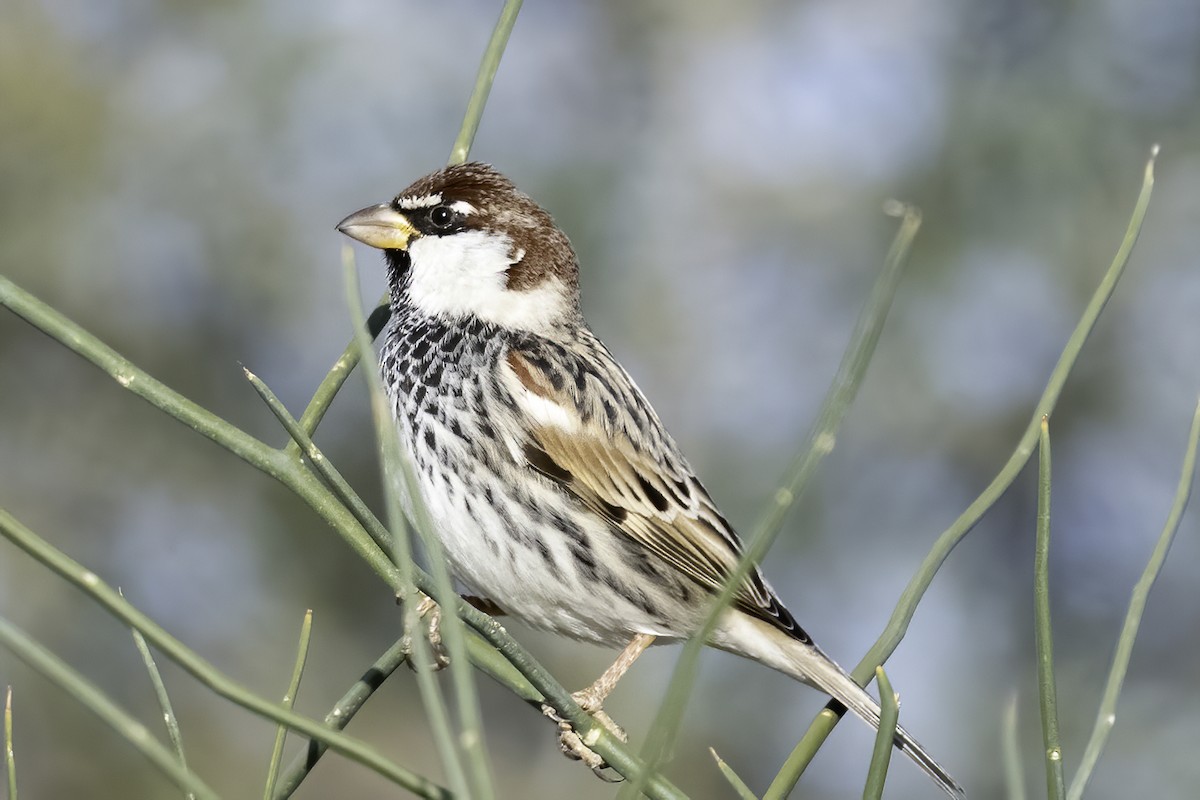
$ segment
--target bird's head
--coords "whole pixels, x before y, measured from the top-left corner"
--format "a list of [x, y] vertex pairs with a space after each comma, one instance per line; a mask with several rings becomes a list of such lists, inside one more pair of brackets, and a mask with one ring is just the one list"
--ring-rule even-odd
[[510, 329], [544, 334], [578, 317], [578, 267], [572, 245], [547, 212], [488, 164], [469, 163], [451, 166], [420, 178], [390, 202], [362, 209], [343, 219], [336, 228], [351, 238], [384, 251], [393, 301], [427, 315], [456, 319], [476, 319]]

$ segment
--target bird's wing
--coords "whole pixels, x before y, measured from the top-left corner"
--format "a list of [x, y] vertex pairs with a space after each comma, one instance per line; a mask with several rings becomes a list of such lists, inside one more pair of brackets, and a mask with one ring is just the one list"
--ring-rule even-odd
[[[724, 587], [743, 552], [738, 538], [697, 479], [639, 390], [597, 339], [585, 339], [587, 358], [557, 346], [551, 355], [532, 345], [511, 347], [500, 367], [503, 381], [513, 395], [520, 428], [525, 437], [520, 452], [528, 467], [549, 478], [624, 534], [702, 586], [716, 593]], [[805, 641], [809, 641], [755, 566], [738, 585], [733, 605]]]

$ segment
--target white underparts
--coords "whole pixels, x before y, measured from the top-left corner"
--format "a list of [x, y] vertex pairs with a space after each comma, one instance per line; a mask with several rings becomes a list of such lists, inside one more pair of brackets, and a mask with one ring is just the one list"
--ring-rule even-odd
[[428, 315], [442, 315], [454, 318], [473, 317], [507, 328], [538, 333], [547, 332], [567, 311], [567, 291], [560, 281], [551, 277], [532, 289], [514, 290], [507, 288], [507, 269], [520, 259], [512, 255], [512, 244], [509, 236], [481, 231], [463, 231], [450, 236], [422, 236], [410, 244], [411, 274], [407, 294], [414, 307]]

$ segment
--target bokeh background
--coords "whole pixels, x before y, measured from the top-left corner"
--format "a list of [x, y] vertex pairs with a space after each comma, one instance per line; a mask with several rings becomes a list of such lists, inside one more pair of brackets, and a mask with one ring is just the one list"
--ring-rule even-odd
[[[768, 558], [767, 573], [805, 626], [842, 664], [854, 664], [882, 629], [900, 591], [931, 544], [1008, 458], [1065, 339], [1120, 241], [1152, 143], [1162, 143], [1155, 200], [1128, 274], [1084, 353], [1054, 418], [1056, 469], [1052, 573], [1061, 714], [1068, 776], [1079, 762], [1130, 592], [1167, 514], [1200, 377], [1200, 7], [1192, 0], [611, 2], [529, 0], [518, 23], [474, 148], [554, 212], [581, 252], [586, 314], [646, 391], [731, 519], [749, 530], [805, 435], [896, 225], [880, 211], [891, 196], [919, 204], [926, 218], [875, 362], [834, 451]], [[499, 2], [354, 0], [334, 4], [283, 0], [6, 0], [0, 10], [0, 270], [196, 401], [273, 443], [285, 438], [243, 379], [238, 362], [251, 366], [298, 412], [350, 336], [334, 223], [351, 210], [385, 199], [447, 158]], [[315, 640], [298, 707], [317, 716], [398, 635], [400, 619], [388, 590], [293, 497], [5, 312], [0, 314], [0, 504], [99, 574], [216, 665], [270, 697], [283, 693], [304, 608], [315, 609]], [[888, 670], [903, 699], [902, 719], [978, 798], [1002, 795], [999, 743], [1003, 708], [1015, 694], [1030, 790], [1042, 787], [1033, 651], [1031, 584], [1035, 476], [1028, 471], [942, 569]], [[1200, 731], [1199, 513], [1190, 514], [1150, 600], [1109, 747], [1092, 785], [1092, 798], [1193, 796], [1200, 773], [1193, 746]], [[670, 773], [694, 798], [730, 797], [706, 751], [711, 745], [761, 792], [824, 698], [757, 665], [709, 653]], [[29, 797], [170, 797], [176, 792], [125, 743], [7, 652], [0, 652], [0, 683], [15, 685], [19, 779]], [[126, 631], [10, 545], [0, 541], [0, 613], [25, 627], [152, 725], [158, 712]], [[219, 700], [164, 663], [192, 765], [226, 797], [259, 797], [273, 726]], [[552, 728], [505, 691], [480, 681], [496, 777], [503, 798], [611, 797], [615, 791], [556, 753]], [[410, 674], [396, 674], [351, 728], [403, 763], [440, 775]], [[376, 505], [379, 483], [363, 387], [356, 379], [335, 403], [317, 441]], [[865, 725], [842, 724], [803, 781], [798, 796], [835, 799], [860, 793], [872, 739]], [[610, 711], [639, 741], [679, 650], [652, 651], [612, 697]], [[587, 684], [612, 654], [513, 627], [568, 686]], [[328, 758], [298, 796], [360, 798], [397, 795], [365, 769]], [[925, 777], [897, 761], [888, 797], [931, 797]], [[366, 299], [383, 290], [376, 252], [359, 250]]]

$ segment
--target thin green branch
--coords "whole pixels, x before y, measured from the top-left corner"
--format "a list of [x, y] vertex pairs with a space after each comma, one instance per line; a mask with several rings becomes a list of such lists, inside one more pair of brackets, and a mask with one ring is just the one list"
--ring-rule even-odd
[[[373, 693], [408, 657], [408, 644], [403, 638], [393, 643], [364, 673], [334, 705], [324, 719], [326, 725], [337, 730], [343, 729]], [[544, 701], [543, 697], [516, 668], [493, 647], [475, 634], [467, 638], [472, 664], [534, 707], [539, 708]], [[287, 800], [328, 749], [320, 741], [313, 741], [291, 763], [277, 785], [275, 800]]]
[[[319, 480], [282, 451], [275, 451], [178, 394], [136, 367], [95, 336], [0, 275], [0, 303], [31, 324], [114, 377], [127, 388], [137, 387], [139, 396], [225, 447], [227, 441], [234, 444], [229, 449], [249, 464], [280, 481], [314, 510], [395, 592], [402, 586], [397, 566], [368, 535], [336, 496]], [[625, 745], [580, 709], [571, 696], [497, 621], [458, 599], [457, 614], [524, 676], [525, 681], [511, 682], [510, 672], [492, 663], [491, 674], [524, 698], [531, 688], [581, 733], [597, 738], [593, 749], [626, 778], [640, 773], [644, 767]], [[656, 775], [648, 788], [651, 797], [676, 798], [684, 796], [668, 781]], [[419, 570], [414, 571], [418, 588], [433, 596], [433, 581]]]
[[380, 774], [421, 797], [432, 798], [448, 798], [446, 790], [385, 758], [365, 742], [328, 729], [311, 719], [280, 708], [274, 703], [260, 697], [225, 675], [168, 633], [143, 613], [130, 604], [96, 575], [55, 548], [20, 523], [5, 510], [0, 509], [0, 534], [38, 561], [85, 592], [98, 605], [125, 624], [141, 632], [152, 645], [217, 694], [258, 715], [287, 725], [293, 729], [327, 743], [334, 750]]
[[[1156, 144], [1146, 165], [1141, 190], [1123, 240], [1113, 261], [1092, 297], [1064, 349], [1034, 410], [1032, 420], [1009, 459], [989, 485], [939, 537], [904, 590], [883, 632], [851, 674], [861, 685], [865, 685], [875, 667], [886, 662], [904, 637], [918, 605], [936, 574], [953, 549], [1007, 490], [1030, 458], [1036, 444], [1041, 418], [1052, 413], [1065, 383], [1082, 349], [1125, 269], [1143, 223], [1154, 185], [1154, 164], [1159, 150]], [[796, 756], [797, 766], [806, 766], [799, 757], [802, 744], [806, 753], [814, 753], [813, 741], [823, 742], [836, 725], [839, 716], [822, 712], [814, 721], [789, 760]]]
[[715, 748], [710, 747], [709, 751], [715, 761], [718, 768], [722, 774], [741, 800], [759, 800], [753, 792], [743, 780], [737, 774], [718, 754]]
[[1092, 733], [1087, 745], [1080, 765], [1071, 783], [1068, 795], [1069, 800], [1080, 800], [1115, 723], [1117, 705], [1149, 594], [1161, 571], [1189, 500], [1195, 478], [1198, 446], [1200, 442], [1200, 404], [1198, 404], [1191, 425], [1179, 481], [1170, 512], [1145, 569], [1134, 587]]
[[6, 688], [3, 725], [4, 736], [5, 759], [7, 782], [7, 800], [17, 800], [17, 791], [12, 708], [12, 688], [10, 684]]
[[[316, 430], [337, 394], [358, 364], [359, 359], [357, 347], [352, 343], [346, 347], [318, 386], [300, 418], [300, 423], [303, 430], [310, 435]], [[386, 293], [380, 300], [380, 305], [388, 302]], [[289, 443], [288, 449], [294, 451], [294, 443]]]
[[1049, 562], [1051, 483], [1051, 453], [1048, 418], [1044, 416], [1040, 424], [1039, 449], [1038, 507], [1034, 568], [1034, 593], [1035, 627], [1039, 697], [1046, 768], [1047, 796], [1052, 800], [1062, 800], [1064, 792], [1063, 757], [1059, 734], [1053, 655], [1053, 640], [1049, 593]]
[[285, 464], [271, 448], [158, 381], [61, 314], [19, 287], [6, 277], [0, 275], [0, 303], [17, 315], [100, 368], [120, 385], [241, 458], [273, 476], [285, 468]]
[[391, 535], [362, 499], [316, 445], [305, 430], [302, 423], [294, 418], [275, 394], [261, 378], [243, 366], [244, 375], [272, 413], [292, 438], [290, 444], [296, 446], [310, 465], [329, 487], [340, 502], [347, 508], [354, 518], [371, 537], [381, 551], [385, 551], [391, 547]]
[[522, 0], [507, 0], [501, 12], [478, 68], [475, 86], [469, 100], [462, 125], [451, 152], [448, 163], [452, 165], [464, 163], [467, 159], [472, 145], [503, 54], [522, 5]]
[[1026, 800], [1024, 770], [1019, 743], [1017, 721], [1017, 694], [1015, 690], [1005, 708], [1002, 725], [1002, 751], [1004, 767], [1006, 794], [1008, 800]]
[[881, 800], [886, 781], [894, 742], [897, 731], [899, 708], [899, 697], [894, 691], [882, 667], [876, 667], [876, 678], [880, 695], [880, 722], [875, 739], [871, 761], [863, 794], [864, 800]]
[[[461, 739], [455, 736], [441, 687], [433, 673], [434, 656], [431, 644], [422, 633], [423, 622], [416, 613], [419, 599], [415, 583], [415, 567], [397, 489], [403, 480], [413, 493], [412, 481], [400, 448], [399, 437], [389, 403], [383, 390], [373, 348], [365, 332], [365, 321], [359, 301], [359, 287], [352, 248], [345, 244], [342, 248], [344, 291], [361, 360], [366, 358], [371, 365], [363, 374], [367, 384], [381, 465], [394, 560], [400, 569], [402, 584], [399, 596], [403, 601], [404, 627], [416, 655], [409, 658], [416, 671], [418, 685], [447, 777], [456, 794], [465, 798], [491, 793], [485, 755], [479, 752], [484, 744], [480, 727], [472, 729], [470, 739], [477, 743], [477, 753], [468, 753], [461, 745], [469, 736], [463, 728]], [[454, 613], [454, 601], [447, 601], [444, 624], [453, 670], [470, 673], [462, 637], [461, 622]], [[467, 697], [460, 696], [455, 699], [474, 708], [478, 720], [478, 702], [471, 683]], [[469, 777], [465, 767], [476, 758], [482, 758], [483, 770], [473, 765]], [[418, 495], [414, 491], [413, 506], [423, 508]], [[454, 634], [459, 637], [453, 646], [449, 640]], [[428, 524], [427, 520], [419, 520], [417, 524]]]
[[[465, 162], [469, 155], [497, 71], [522, 4], [521, 0], [507, 0], [493, 31], [479, 66], [474, 87], [448, 162], [452, 166]], [[321, 382], [301, 416], [300, 423], [304, 431], [310, 435], [314, 432], [337, 394], [359, 361], [359, 347], [352, 341], [346, 347], [329, 372]], [[385, 317], [389, 314], [387, 293], [378, 301], [373, 318], [381, 311]], [[295, 445], [289, 444], [287, 449], [295, 453]]]
[[794, 787], [825, 741], [826, 737], [839, 720], [842, 713], [827, 707], [822, 710], [798, 742], [781, 767], [764, 795], [762, 800], [782, 800], [789, 797]]
[[[297, 648], [297, 654], [287, 689], [280, 706], [288, 711], [293, 710], [310, 647], [313, 613], [311, 609], [307, 609], [303, 618]], [[264, 800], [270, 800], [274, 793], [287, 734], [288, 728], [281, 724], [277, 728], [264, 789]]]
[[[181, 768], [187, 772], [187, 763], [179, 724], [161, 675], [149, 646], [140, 632], [135, 629], [131, 629], [132, 638], [145, 666], [155, 695], [161, 711], [164, 724], [172, 749]], [[186, 800], [195, 800], [194, 794], [186, 792]]]
[[119, 707], [100, 689], [5, 618], [0, 617], [0, 642], [34, 669], [86, 707], [126, 740], [180, 789], [193, 795], [200, 800], [217, 800], [218, 795], [197, 776], [181, 766], [174, 754], [154, 738], [145, 726]]
[[[370, 696], [407, 659], [407, 651], [402, 640], [391, 645], [333, 707], [324, 719], [324, 724], [334, 730], [343, 730]], [[328, 749], [323, 742], [312, 740], [305, 749], [293, 761], [276, 784], [274, 798], [278, 800], [288, 799]]]
[[[881, 333], [913, 241], [921, 223], [919, 210], [903, 205], [901, 223], [890, 247], [884, 265], [857, 320], [848, 345], [804, 448], [789, 468], [771, 503], [750, 539], [745, 553], [712, 606], [701, 628], [684, 647], [642, 753], [643, 759], [650, 768], [657, 767], [677, 735], [688, 696], [694, 683], [700, 653], [714, 630], [721, 613], [729, 606], [738, 587], [778, 537], [787, 514], [826, 455], [833, 451], [841, 423], [858, 390]], [[632, 800], [642, 790], [643, 780], [633, 780], [622, 791], [619, 797]]]

